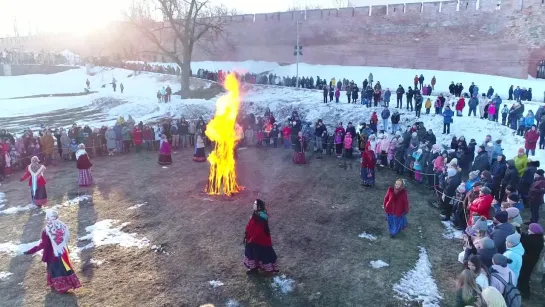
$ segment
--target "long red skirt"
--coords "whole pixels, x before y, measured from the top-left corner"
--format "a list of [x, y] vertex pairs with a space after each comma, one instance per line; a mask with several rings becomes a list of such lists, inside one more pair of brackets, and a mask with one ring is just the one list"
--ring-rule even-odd
[[306, 164], [306, 160], [305, 153], [303, 152], [294, 152], [292, 161], [293, 161], [294, 164]]
[[81, 287], [81, 284], [77, 276], [74, 272], [71, 267], [67, 270], [60, 257], [55, 259], [59, 259], [58, 260], [47, 264], [47, 284], [53, 289], [59, 292], [63, 293], [69, 290], [74, 289]]
[[78, 181], [80, 186], [82, 187], [89, 186], [93, 184], [93, 178], [91, 173], [91, 169], [78, 169], [79, 176], [78, 177]]

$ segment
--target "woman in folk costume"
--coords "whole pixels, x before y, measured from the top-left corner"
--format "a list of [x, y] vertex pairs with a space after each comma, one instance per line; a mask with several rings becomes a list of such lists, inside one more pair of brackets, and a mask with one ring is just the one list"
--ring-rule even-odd
[[348, 159], [352, 158], [353, 147], [352, 146], [353, 142], [353, 138], [351, 133], [349, 132], [347, 133], [346, 134], [344, 140], [344, 146], [345, 158], [349, 158]]
[[301, 131], [299, 131], [294, 145], [294, 152], [293, 156], [292, 161], [295, 164], [306, 164], [305, 147], [306, 149], [306, 140]]
[[169, 143], [166, 135], [162, 134], [160, 143], [159, 147], [160, 146], [158, 162], [161, 165], [168, 165], [172, 164], [171, 149], [170, 143]]
[[368, 141], [366, 148], [362, 154], [362, 161], [361, 165], [360, 174], [362, 181], [362, 185], [370, 187], [374, 185], [375, 181], [375, 175], [376, 157], [374, 152], [371, 148], [370, 144]]
[[265, 204], [261, 199], [256, 199], [253, 204], [253, 213], [246, 227], [244, 239], [245, 249], [245, 253], [244, 264], [248, 270], [246, 274], [257, 274], [259, 268], [269, 274], [275, 273], [279, 271], [276, 263], [277, 259], [277, 256], [272, 246], [272, 242], [268, 222], [268, 215], [265, 208]]
[[26, 167], [26, 172], [20, 180], [21, 182], [28, 178], [29, 178], [29, 185], [31, 189], [31, 197], [33, 204], [37, 206], [41, 206], [47, 203], [46, 182], [43, 176], [43, 173], [46, 169], [46, 167], [40, 164], [38, 156], [33, 156], [31, 159], [31, 164]]
[[394, 238], [399, 232], [405, 229], [408, 225], [406, 217], [409, 211], [408, 193], [407, 193], [405, 180], [401, 179], [397, 179], [394, 186], [389, 188], [385, 196], [383, 204], [390, 234], [390, 237]]
[[205, 162], [206, 160], [205, 145], [205, 141], [204, 136], [201, 130], [198, 130], [196, 134], [195, 141], [195, 149], [193, 161], [198, 162]]
[[46, 210], [46, 224], [41, 235], [41, 239], [40, 244], [23, 253], [26, 255], [31, 255], [43, 249], [42, 261], [47, 265], [47, 284], [54, 290], [61, 293], [65, 293], [69, 290], [81, 287], [80, 282], [74, 271], [69, 258], [69, 251], [67, 245], [69, 241], [69, 230], [67, 226], [58, 219], [58, 213], [54, 210]]
[[93, 184], [93, 179], [91, 171], [92, 164], [87, 153], [85, 149], [85, 144], [79, 144], [76, 153], [76, 157], [78, 173], [78, 181], [80, 187], [84, 187], [89, 186]]

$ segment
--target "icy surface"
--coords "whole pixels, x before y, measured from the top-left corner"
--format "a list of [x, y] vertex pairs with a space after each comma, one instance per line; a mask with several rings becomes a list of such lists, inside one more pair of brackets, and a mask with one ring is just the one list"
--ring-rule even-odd
[[12, 207], [2, 210], [0, 210], [0, 215], [8, 215], [17, 214], [17, 213], [29, 211], [38, 207], [32, 204], [27, 204], [29, 205], [23, 206]]
[[397, 283], [393, 287], [396, 297], [406, 301], [419, 302], [425, 307], [440, 307], [440, 302], [443, 298], [439, 291], [431, 272], [431, 264], [428, 258], [428, 254], [424, 248], [420, 246], [420, 256], [414, 268], [410, 271], [404, 274], [403, 278]]
[[445, 231], [443, 235], [444, 238], [449, 239], [463, 239], [463, 231], [455, 229], [450, 221], [442, 221], [442, 223], [445, 227]]
[[216, 288], [224, 285], [224, 283], [218, 280], [211, 280], [213, 281], [209, 281], [209, 284], [214, 288]]
[[141, 248], [149, 246], [149, 241], [145, 238], [137, 238], [138, 235], [134, 233], [127, 233], [122, 230], [128, 223], [123, 223], [116, 227], [113, 225], [118, 224], [118, 220], [112, 220], [109, 219], [100, 221], [95, 224], [85, 228], [88, 234], [79, 238], [78, 241], [92, 241], [80, 249], [82, 250], [107, 245], [118, 245], [124, 247], [134, 247]]
[[377, 237], [371, 234], [369, 234], [365, 232], [364, 232], [357, 236], [360, 238], [362, 238], [367, 239], [371, 241], [375, 241], [377, 238]]
[[271, 286], [279, 291], [284, 294], [290, 293], [293, 289], [295, 285], [295, 281], [286, 277], [286, 275], [282, 275], [280, 276], [276, 276], [273, 278], [273, 282]]
[[372, 267], [376, 269], [389, 266], [390, 265], [385, 262], [381, 260], [377, 260], [375, 261], [370, 261], [371, 268]]
[[126, 209], [129, 210], [134, 210], [147, 205], [147, 203], [139, 203], [141, 204], [137, 204]]
[[10, 272], [0, 271], [0, 280], [8, 279], [9, 277], [10, 276], [14, 274]]
[[11, 241], [9, 241], [4, 243], [0, 243], [0, 253], [4, 253], [9, 255], [12, 256], [16, 256], [21, 255], [26, 251], [30, 250], [33, 247], [37, 245], [40, 241], [37, 241], [29, 243], [15, 243]]

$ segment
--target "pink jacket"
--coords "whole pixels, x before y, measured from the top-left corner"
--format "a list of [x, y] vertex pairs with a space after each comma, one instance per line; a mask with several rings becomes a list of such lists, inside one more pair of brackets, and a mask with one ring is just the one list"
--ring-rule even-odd
[[488, 114], [493, 115], [497, 114], [496, 113], [496, 109], [494, 104], [490, 104], [488, 110]]
[[344, 148], [347, 149], [351, 149], [352, 147], [353, 138], [352, 137], [350, 133], [348, 133], [345, 135], [344, 142]]
[[443, 171], [445, 165], [444, 160], [445, 159], [441, 156], [438, 156], [433, 162], [434, 167], [434, 171]]
[[383, 152], [388, 153], [388, 150], [390, 142], [386, 137], [380, 142], [380, 148], [381, 152], [379, 152], [379, 153]]

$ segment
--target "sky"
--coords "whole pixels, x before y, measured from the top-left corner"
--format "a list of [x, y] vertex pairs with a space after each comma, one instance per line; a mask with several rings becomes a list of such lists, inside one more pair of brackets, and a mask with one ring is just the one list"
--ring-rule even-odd
[[[125, 10], [129, 7], [133, 0], [6, 0], [0, 0], [0, 37], [7, 37], [14, 36], [14, 24], [17, 24], [19, 36], [33, 35], [37, 33], [60, 32], [68, 32], [85, 33], [99, 29], [112, 21], [123, 20]], [[311, 0], [210, 0], [216, 4], [221, 4], [245, 14], [262, 13], [284, 11], [290, 8], [307, 6], [311, 8], [321, 7], [326, 8], [340, 6], [363, 6], [368, 5], [436, 1], [434, 0]]]

